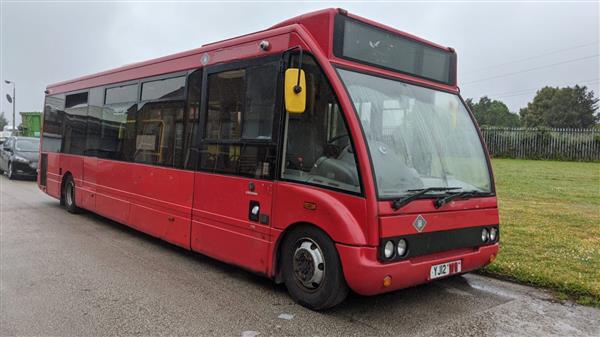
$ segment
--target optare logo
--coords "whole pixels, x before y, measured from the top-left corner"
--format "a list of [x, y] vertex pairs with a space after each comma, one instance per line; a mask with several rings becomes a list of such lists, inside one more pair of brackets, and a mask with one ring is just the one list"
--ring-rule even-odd
[[415, 220], [414, 219], [413, 225], [418, 232], [422, 232], [425, 227], [427, 223], [427, 222], [423, 216], [422, 215], [418, 215]]

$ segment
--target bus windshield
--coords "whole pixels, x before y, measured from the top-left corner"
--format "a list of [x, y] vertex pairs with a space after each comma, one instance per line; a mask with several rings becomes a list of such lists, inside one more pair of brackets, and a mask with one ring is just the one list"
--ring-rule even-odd
[[491, 192], [491, 179], [484, 150], [475, 126], [460, 98], [454, 94], [421, 87], [393, 80], [342, 69], [337, 69], [348, 91], [362, 125], [373, 163], [379, 197], [383, 199], [395, 198], [408, 194], [412, 190], [434, 187], [459, 187], [464, 191]]

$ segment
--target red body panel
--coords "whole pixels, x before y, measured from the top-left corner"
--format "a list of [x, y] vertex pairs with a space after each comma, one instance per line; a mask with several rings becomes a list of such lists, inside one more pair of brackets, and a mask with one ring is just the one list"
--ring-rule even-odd
[[[461, 259], [464, 272], [478, 268], [488, 263], [498, 250], [497, 244], [479, 248], [451, 251], [385, 264], [378, 261], [378, 246], [382, 238], [417, 233], [412, 224], [417, 213], [423, 215], [427, 222], [426, 232], [483, 225], [498, 224], [497, 202], [495, 197], [453, 201], [439, 209], [434, 208], [431, 200], [417, 200], [394, 212], [389, 201], [378, 201], [366, 142], [362, 135], [361, 124], [333, 65], [344, 66], [392, 77], [447, 91], [458, 92], [458, 88], [336, 58], [333, 54], [333, 20], [338, 10], [328, 9], [290, 19], [264, 31], [208, 45], [189, 51], [55, 84], [48, 87], [48, 93], [53, 94], [153, 76], [277, 53], [298, 45], [314, 55], [330, 82], [338, 98], [353, 141], [362, 187], [361, 195], [356, 195], [285, 181], [270, 181], [184, 170], [57, 153], [48, 153], [46, 186], [39, 187], [54, 198], [61, 198], [61, 184], [67, 172], [75, 180], [77, 205], [182, 247], [193, 250], [271, 277], [277, 274], [276, 258], [279, 240], [288, 228], [301, 222], [320, 227], [336, 243], [347, 282], [354, 291], [367, 295], [390, 291], [428, 281], [430, 265]], [[261, 214], [268, 217], [255, 222], [248, 219], [250, 202], [259, 202]], [[442, 49], [446, 48], [368, 20], [350, 15], [355, 18]], [[388, 275], [393, 278], [392, 285], [384, 288], [381, 280]], [[271, 46], [265, 51], [258, 46], [262, 40], [268, 40]], [[206, 53], [209, 61], [203, 65], [201, 59]]]
[[[366, 200], [363, 198], [319, 188], [308, 188], [303, 185], [278, 181], [276, 188], [276, 199], [277, 205], [273, 211], [273, 224], [275, 228], [282, 230], [293, 224], [300, 223], [318, 224], [334, 241], [352, 245], [368, 245], [367, 237], [368, 231], [366, 216]], [[303, 207], [306, 202], [313, 203], [316, 207], [313, 211]]]
[[[377, 248], [365, 247], [356, 247], [337, 244], [337, 248], [341, 259], [346, 280], [351, 289], [362, 295], [373, 295], [387, 292], [420, 284], [430, 281], [429, 276], [431, 266], [452, 261], [462, 260], [462, 272], [467, 272], [488, 264], [492, 255], [496, 255], [498, 251], [498, 244], [472, 249], [465, 249], [430, 255], [424, 258], [419, 258], [386, 264], [383, 264], [377, 260]], [[382, 282], [387, 275], [392, 278], [392, 286], [385, 287]]]
[[[192, 233], [192, 249], [227, 262], [239, 265], [254, 271], [265, 274], [269, 268], [267, 258], [270, 240], [269, 223], [265, 224], [248, 220], [250, 201], [257, 201], [260, 205], [260, 214], [270, 216], [271, 205], [273, 193], [273, 182], [260, 180], [214, 174], [196, 173], [194, 188], [196, 192], [194, 198]], [[250, 184], [254, 184], [254, 189], [250, 189]]]

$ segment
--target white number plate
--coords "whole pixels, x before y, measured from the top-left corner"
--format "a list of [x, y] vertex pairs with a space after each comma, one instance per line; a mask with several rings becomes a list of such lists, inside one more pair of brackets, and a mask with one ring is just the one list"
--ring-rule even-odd
[[454, 261], [442, 264], [432, 266], [430, 272], [430, 279], [433, 279], [453, 274], [460, 273], [461, 271], [461, 262], [459, 259], [458, 261]]

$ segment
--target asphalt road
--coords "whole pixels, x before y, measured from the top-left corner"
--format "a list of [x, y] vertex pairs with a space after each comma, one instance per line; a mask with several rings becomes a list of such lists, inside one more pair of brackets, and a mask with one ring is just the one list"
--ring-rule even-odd
[[288, 296], [284, 287], [263, 278], [195, 253], [188, 252], [98, 216], [88, 213], [73, 215], [63, 210], [57, 201], [40, 192], [32, 181], [10, 181], [4, 175], [0, 179], [0, 336], [60, 336], [134, 335], [255, 336], [508, 336], [600, 336], [600, 310], [556, 301], [548, 294], [536, 289], [471, 274], [375, 297], [352, 295], [341, 306], [322, 313], [315, 313], [295, 304]]

